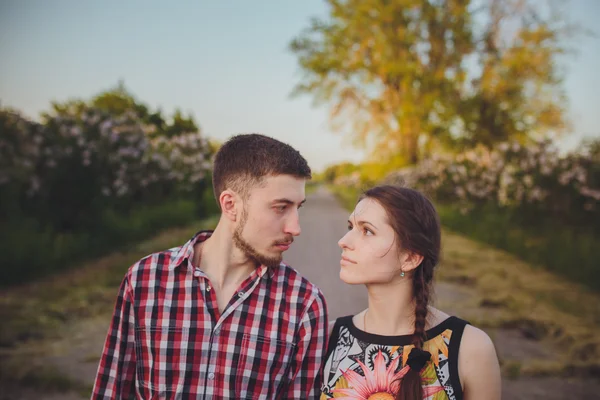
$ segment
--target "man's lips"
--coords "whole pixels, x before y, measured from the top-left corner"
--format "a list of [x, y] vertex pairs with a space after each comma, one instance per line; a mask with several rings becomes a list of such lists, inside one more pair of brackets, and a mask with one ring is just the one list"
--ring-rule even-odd
[[277, 247], [283, 250], [287, 250], [290, 246], [292, 244], [293, 240], [292, 241], [280, 242], [275, 244]]

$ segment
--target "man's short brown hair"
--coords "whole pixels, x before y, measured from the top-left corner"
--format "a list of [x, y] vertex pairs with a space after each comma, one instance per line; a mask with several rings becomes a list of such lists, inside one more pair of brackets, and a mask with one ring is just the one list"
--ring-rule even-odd
[[220, 194], [227, 189], [231, 189], [243, 196], [247, 196], [251, 187], [260, 183], [267, 176], [290, 175], [300, 178], [311, 179], [311, 170], [307, 162], [298, 151], [289, 145], [268, 136], [253, 133], [236, 135], [226, 141], [218, 151], [215, 157], [213, 169], [213, 185], [214, 193], [218, 204]]

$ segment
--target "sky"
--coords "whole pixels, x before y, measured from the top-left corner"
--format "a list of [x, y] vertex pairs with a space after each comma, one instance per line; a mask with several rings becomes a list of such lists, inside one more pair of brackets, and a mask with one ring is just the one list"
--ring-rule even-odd
[[[27, 0], [0, 0], [0, 105], [15, 108], [34, 119], [50, 108], [50, 102], [79, 98], [87, 99], [123, 80], [127, 88], [141, 101], [168, 114], [179, 108], [193, 115], [204, 133], [222, 142], [235, 133], [259, 132], [289, 143], [301, 152], [314, 170], [319, 171], [327, 165], [346, 160], [356, 162], [363, 160], [364, 153], [347, 145], [342, 135], [332, 130], [328, 118], [329, 112], [326, 106], [314, 107], [310, 95], [292, 99], [289, 95], [302, 76], [296, 58], [288, 48], [289, 42], [305, 28], [312, 16], [326, 17], [327, 8], [322, 0], [282, 1], [267, 0], [255, 1], [173, 1], [131, 0], [127, 1]], [[573, 133], [559, 143], [563, 149], [572, 149], [585, 137], [600, 137], [600, 113], [597, 99], [600, 92], [600, 30], [595, 37], [582, 37], [577, 43], [579, 53], [568, 58], [565, 86], [569, 102], [569, 116], [573, 124]], [[571, 0], [570, 15], [578, 24], [594, 29], [600, 10], [600, 0]]]

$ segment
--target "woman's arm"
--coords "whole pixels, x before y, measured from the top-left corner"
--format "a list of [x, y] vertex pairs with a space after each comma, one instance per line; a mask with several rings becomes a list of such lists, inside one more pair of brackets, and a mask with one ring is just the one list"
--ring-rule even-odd
[[464, 394], [464, 400], [471, 400], [484, 399], [489, 400], [501, 400], [501, 377], [499, 363], [495, 348], [493, 343], [487, 334], [481, 330], [470, 325], [466, 325], [460, 345], [458, 364], [459, 374]]

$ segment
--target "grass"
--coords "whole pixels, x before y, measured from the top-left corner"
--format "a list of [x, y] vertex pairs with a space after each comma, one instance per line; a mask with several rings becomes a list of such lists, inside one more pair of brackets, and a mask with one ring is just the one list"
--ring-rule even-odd
[[99, 257], [112, 251], [124, 249], [165, 229], [189, 224], [191, 218], [196, 218], [198, 205], [195, 201], [185, 200], [175, 200], [160, 205], [148, 206], [139, 206], [126, 215], [116, 213], [111, 210], [106, 210], [99, 221], [93, 227], [67, 232], [57, 232], [33, 218], [13, 219], [0, 228], [0, 251], [3, 255], [4, 268], [0, 269], [0, 287], [7, 287], [48, 276], [79, 266], [85, 261]]
[[308, 181], [305, 188], [305, 194], [308, 195], [313, 193], [322, 185], [318, 182], [312, 181]]
[[169, 248], [185, 242], [198, 230], [214, 227], [217, 219], [213, 217], [181, 228], [174, 228], [163, 231], [155, 237], [133, 246], [128, 250], [114, 253], [94, 261], [83, 264], [80, 268], [39, 281], [7, 289], [1, 292], [0, 307], [0, 318], [3, 322], [3, 328], [0, 334], [0, 347], [7, 348], [32, 339], [42, 339], [53, 335], [59, 327], [72, 320], [94, 316], [104, 312], [113, 306], [118, 287], [128, 267], [141, 258], [152, 252]]
[[361, 193], [361, 190], [355, 188], [336, 185], [328, 185], [328, 189], [332, 192], [340, 203], [346, 210], [351, 211], [353, 210]]
[[84, 393], [88, 396], [92, 389], [88, 386], [70, 378], [54, 368], [48, 366], [27, 364], [29, 365], [16, 364], [10, 359], [7, 363], [4, 359], [0, 369], [0, 381], [3, 385], [22, 386], [33, 388], [43, 391], [59, 392], [76, 391]]
[[578, 282], [600, 293], [600, 237], [590, 229], [568, 226], [551, 219], [531, 218], [526, 223], [521, 216], [505, 210], [489, 207], [472, 210], [466, 215], [461, 214], [456, 206], [448, 205], [436, 205], [442, 222], [448, 228], [477, 240], [507, 251], [535, 265], [541, 266], [545, 269], [562, 275], [569, 280]]
[[[107, 310], [112, 310], [119, 285], [128, 267], [141, 258], [153, 252], [170, 248], [186, 242], [197, 231], [203, 229], [213, 229], [217, 222], [217, 216], [190, 224], [185, 227], [168, 229], [150, 239], [137, 244], [126, 251], [117, 252], [94, 261], [89, 262], [76, 269], [35, 282], [4, 290], [0, 294], [0, 317], [4, 323], [0, 335], [0, 386], [10, 385], [25, 386], [44, 391], [75, 391], [88, 396], [91, 391], [89, 386], [73, 380], [56, 369], [37, 364], [33, 361], [44, 354], [46, 340], [58, 338], [72, 323], [107, 314]], [[99, 355], [89, 354], [83, 357], [83, 362], [97, 362]]]
[[[436, 275], [437, 280], [455, 282], [465, 282], [473, 291], [467, 302], [461, 306], [466, 310], [472, 310], [469, 321], [480, 328], [495, 328], [516, 329], [526, 338], [544, 343], [556, 352], [558, 363], [550, 367], [545, 363], [536, 363], [534, 359], [519, 367], [520, 375], [538, 375], [545, 370], [561, 376], [588, 375], [600, 367], [600, 337], [596, 334], [600, 326], [600, 295], [576, 283], [568, 281], [548, 271], [534, 267], [512, 255], [484, 244], [478, 243], [448, 230], [444, 230], [442, 260]], [[510, 363], [507, 372], [511, 375], [514, 371]]]

